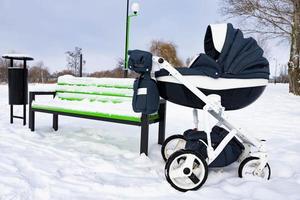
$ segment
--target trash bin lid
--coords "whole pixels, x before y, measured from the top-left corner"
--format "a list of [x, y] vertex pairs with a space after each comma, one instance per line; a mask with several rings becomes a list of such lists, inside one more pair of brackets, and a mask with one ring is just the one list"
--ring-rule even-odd
[[34, 60], [31, 56], [24, 54], [6, 54], [2, 55], [2, 58], [8, 59], [19, 60], [30, 60], [28, 61]]

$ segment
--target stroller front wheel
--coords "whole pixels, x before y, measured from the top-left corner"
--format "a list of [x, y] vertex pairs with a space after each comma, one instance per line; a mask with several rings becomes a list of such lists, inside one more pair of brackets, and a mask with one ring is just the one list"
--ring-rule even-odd
[[208, 167], [206, 162], [204, 158], [198, 153], [194, 151], [190, 150], [180, 150], [173, 153], [167, 161], [165, 169], [165, 175], [167, 180], [171, 185], [173, 187], [181, 192], [185, 192], [189, 190], [196, 190], [200, 188], [205, 182], [207, 178], [208, 174]]
[[162, 145], [161, 149], [161, 153], [164, 160], [167, 161], [167, 160], [173, 153], [177, 151], [185, 148], [186, 142], [186, 141], [183, 135], [179, 135], [173, 135], [167, 138]]
[[263, 169], [259, 174], [255, 172], [260, 163], [259, 158], [255, 157], [248, 157], [242, 161], [239, 167], [238, 172], [240, 178], [249, 177], [259, 177], [266, 180], [269, 180], [271, 175], [271, 169], [268, 163], [267, 163]]

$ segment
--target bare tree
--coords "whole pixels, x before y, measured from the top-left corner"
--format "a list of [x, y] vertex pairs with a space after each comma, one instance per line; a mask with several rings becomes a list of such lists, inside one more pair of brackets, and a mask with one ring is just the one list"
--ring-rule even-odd
[[7, 78], [8, 72], [7, 65], [6, 61], [1, 58], [0, 59], [0, 83], [3, 82], [7, 82]]
[[89, 75], [91, 77], [99, 77], [97, 78], [106, 77], [118, 78], [122, 78], [124, 77], [124, 73], [123, 68], [119, 68], [117, 67], [112, 70], [108, 70], [98, 71], [94, 72]]
[[281, 66], [280, 72], [278, 76], [274, 78], [276, 79], [276, 83], [288, 83], [289, 81], [288, 75], [287, 66]]
[[193, 57], [188, 57], [185, 62], [186, 67], [187, 66], [190, 66], [191, 65], [193, 60], [194, 60]]
[[[124, 59], [119, 58], [117, 61], [117, 64], [115, 68], [111, 70], [107, 70], [99, 71], [94, 72], [89, 75], [91, 77], [98, 77], [98, 78], [102, 77], [106, 77], [123, 78], [124, 76]], [[134, 78], [138, 76], [139, 75], [132, 71], [129, 71], [128, 76], [130, 78]]]
[[56, 81], [58, 77], [65, 75], [70, 75], [74, 76], [73, 71], [66, 69], [65, 70], [59, 71], [57, 71], [52, 74], [51, 73], [51, 78], [55, 81]]
[[183, 66], [183, 62], [179, 59], [177, 53], [176, 46], [174, 43], [170, 42], [166, 42], [157, 40], [153, 40], [151, 43], [150, 52], [155, 55], [158, 56], [162, 57], [168, 61], [171, 64], [176, 67], [181, 67]]
[[82, 60], [82, 49], [76, 46], [74, 51], [68, 51], [66, 52], [67, 56], [67, 66], [68, 70], [72, 71], [75, 76], [79, 76], [80, 74], [80, 65], [86, 64], [84, 63], [86, 62]]
[[50, 73], [48, 69], [44, 66], [43, 62], [38, 62], [33, 66], [29, 68], [28, 76], [29, 80], [29, 82], [34, 83], [46, 83], [48, 82], [50, 77]]
[[300, 40], [300, 0], [220, 0], [224, 3], [221, 9], [222, 13], [230, 17], [239, 17], [245, 26], [245, 31], [249, 33], [256, 33], [262, 35], [267, 39], [272, 39], [276, 38], [283, 41], [288, 41], [290, 44], [290, 58], [288, 64], [289, 68], [288, 72], [289, 76], [290, 92], [300, 96], [300, 68], [299, 64]]

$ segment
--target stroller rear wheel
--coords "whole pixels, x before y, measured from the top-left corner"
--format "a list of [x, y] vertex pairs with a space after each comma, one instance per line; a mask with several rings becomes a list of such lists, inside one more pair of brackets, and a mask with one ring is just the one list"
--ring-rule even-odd
[[167, 138], [162, 145], [161, 149], [161, 153], [164, 160], [167, 161], [167, 160], [173, 153], [177, 151], [185, 148], [186, 142], [186, 141], [183, 135], [179, 135], [173, 135]]
[[266, 180], [269, 180], [271, 175], [271, 169], [268, 162], [260, 173], [255, 173], [255, 172], [257, 168], [260, 163], [259, 158], [255, 157], [248, 157], [242, 161], [239, 167], [238, 173], [240, 178], [249, 177], [259, 177]]
[[204, 158], [198, 153], [194, 151], [190, 150], [180, 150], [173, 153], [167, 161], [165, 169], [165, 175], [167, 180], [171, 185], [171, 186], [180, 191], [185, 192], [189, 190], [196, 190], [200, 188], [205, 182], [207, 178], [208, 174], [208, 167], [206, 162]]

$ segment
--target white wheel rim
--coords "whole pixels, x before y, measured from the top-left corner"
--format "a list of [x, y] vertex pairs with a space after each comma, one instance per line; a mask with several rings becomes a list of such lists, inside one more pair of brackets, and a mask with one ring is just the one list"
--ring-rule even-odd
[[184, 149], [185, 145], [186, 145], [186, 141], [184, 139], [180, 138], [175, 138], [171, 140], [166, 144], [164, 151], [164, 154], [167, 159], [175, 152], [179, 150]]
[[[194, 188], [201, 184], [205, 176], [205, 170], [206, 170], [203, 163], [202, 162], [196, 155], [192, 154], [183, 154], [173, 159], [173, 160], [169, 167], [168, 174], [169, 179], [171, 180], [173, 184], [182, 189], [189, 190]], [[189, 178], [191, 174], [193, 174], [197, 177], [199, 181], [195, 183]], [[190, 172], [190, 174], [186, 175], [183, 171], [185, 168], [189, 168]], [[198, 161], [199, 165], [198, 165], [196, 161]]]
[[263, 169], [260, 175], [258, 175], [254, 173], [257, 168], [258, 167], [260, 163], [259, 160], [249, 160], [244, 166], [242, 170], [242, 177], [248, 178], [255, 177], [259, 177], [265, 180], [268, 180], [269, 176], [269, 169], [266, 165]]

